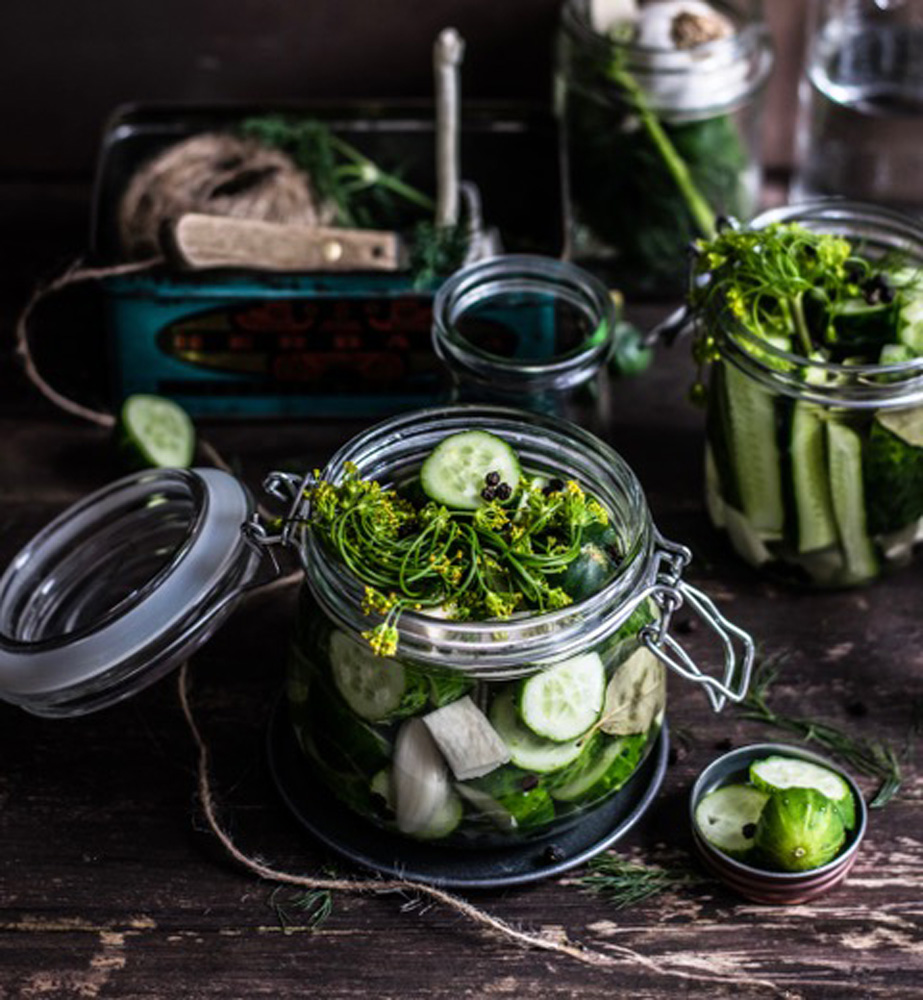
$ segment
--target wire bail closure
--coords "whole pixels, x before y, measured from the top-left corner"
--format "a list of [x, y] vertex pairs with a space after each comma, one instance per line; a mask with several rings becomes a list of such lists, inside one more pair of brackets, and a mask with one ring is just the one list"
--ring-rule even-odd
[[[749, 634], [735, 625], [724, 616], [708, 596], [682, 579], [682, 574], [693, 556], [687, 547], [668, 541], [657, 532], [657, 550], [654, 557], [658, 563], [655, 583], [631, 601], [634, 608], [650, 597], [663, 612], [658, 622], [644, 627], [639, 634], [641, 641], [666, 666], [685, 679], [702, 686], [715, 712], [721, 712], [727, 701], [740, 702], [748, 690], [756, 648]], [[669, 632], [672, 617], [686, 603], [720, 639], [723, 650], [723, 670], [720, 679], [705, 673]]]

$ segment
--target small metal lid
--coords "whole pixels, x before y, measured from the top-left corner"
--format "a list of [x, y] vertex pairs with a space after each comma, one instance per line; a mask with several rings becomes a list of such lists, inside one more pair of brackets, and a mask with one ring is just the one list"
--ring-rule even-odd
[[246, 488], [233, 477], [216, 469], [148, 470], [121, 479], [75, 503], [41, 531], [22, 549], [0, 578], [0, 697], [40, 716], [79, 716], [130, 696], [174, 668], [216, 630], [255, 574], [260, 558], [241, 530], [252, 514], [253, 502]]

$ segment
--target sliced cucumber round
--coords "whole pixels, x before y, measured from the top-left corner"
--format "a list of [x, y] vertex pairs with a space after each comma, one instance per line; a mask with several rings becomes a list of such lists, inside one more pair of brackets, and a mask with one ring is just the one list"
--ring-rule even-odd
[[137, 394], [127, 397], [121, 409], [117, 430], [118, 441], [123, 452], [135, 465], [168, 468], [185, 468], [191, 465], [195, 449], [195, 431], [191, 420], [183, 408], [171, 400], [154, 395]]
[[733, 857], [742, 858], [752, 850], [758, 822], [765, 806], [770, 797], [766, 792], [748, 785], [735, 784], [722, 787], [703, 797], [695, 811], [695, 823], [703, 837], [718, 849]]
[[540, 773], [548, 773], [567, 766], [579, 756], [586, 741], [580, 738], [566, 742], [557, 742], [538, 736], [524, 725], [517, 714], [513, 689], [507, 689], [493, 699], [489, 712], [490, 721], [509, 749], [512, 762], [525, 770]]
[[600, 656], [594, 652], [567, 659], [546, 669], [524, 681], [520, 690], [518, 708], [523, 723], [535, 734], [557, 742], [565, 742], [575, 739], [588, 730], [598, 718], [602, 706], [605, 684], [605, 669]]
[[773, 756], [753, 763], [750, 768], [750, 780], [757, 787], [769, 793], [777, 792], [793, 788], [812, 788], [832, 801], [840, 813], [846, 829], [852, 829], [855, 824], [855, 804], [850, 786], [841, 776], [827, 768], [809, 761], [779, 756]]
[[556, 800], [564, 802], [574, 802], [580, 800], [591, 802], [622, 786], [635, 771], [645, 740], [638, 737], [610, 738], [600, 734], [587, 748], [578, 760], [561, 773], [550, 787], [551, 796]]
[[515, 452], [505, 441], [483, 430], [472, 430], [452, 435], [442, 440], [425, 460], [421, 468], [420, 479], [424, 491], [429, 498], [452, 509], [473, 510], [485, 503], [482, 493], [487, 485], [487, 476], [494, 473], [499, 477], [497, 483], [504, 483], [512, 490], [516, 489], [521, 476], [519, 460]]
[[329, 653], [332, 675], [338, 691], [352, 710], [363, 719], [374, 722], [411, 714], [421, 709], [427, 703], [428, 689], [422, 678], [411, 677], [405, 667], [399, 660], [378, 656], [342, 631], [336, 630], [330, 634]]
[[646, 733], [655, 717], [664, 707], [666, 695], [666, 679], [664, 666], [655, 654], [645, 646], [641, 646], [622, 663], [616, 667], [607, 685], [600, 730], [609, 735], [628, 735]]

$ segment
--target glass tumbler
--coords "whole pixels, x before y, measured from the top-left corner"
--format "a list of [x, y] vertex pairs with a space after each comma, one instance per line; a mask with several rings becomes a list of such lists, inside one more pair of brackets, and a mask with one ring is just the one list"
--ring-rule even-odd
[[923, 206], [923, 192], [918, 181], [923, 170], [923, 2], [919, 0], [812, 0], [806, 76], [801, 85], [797, 134], [797, 168], [792, 190], [795, 200], [823, 196], [842, 196], [919, 214]]

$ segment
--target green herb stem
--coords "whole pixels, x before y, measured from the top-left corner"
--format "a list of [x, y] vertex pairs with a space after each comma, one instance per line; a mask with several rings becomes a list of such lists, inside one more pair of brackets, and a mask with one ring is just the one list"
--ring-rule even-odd
[[773, 661], [764, 661], [757, 670], [748, 693], [738, 707], [744, 719], [759, 722], [793, 734], [805, 741], [822, 747], [838, 757], [859, 773], [878, 780], [879, 786], [869, 804], [869, 808], [882, 808], [901, 790], [902, 772], [898, 756], [891, 746], [880, 740], [868, 740], [852, 736], [840, 729], [820, 720], [786, 715], [777, 712], [770, 707], [767, 700], [767, 692], [778, 676], [778, 666]]
[[648, 135], [660, 154], [664, 164], [679, 190], [696, 225], [704, 237], [712, 239], [717, 233], [715, 213], [699, 190], [685, 161], [679, 154], [657, 116], [650, 107], [643, 90], [631, 74], [622, 68], [617, 66], [612, 69], [612, 77], [623, 89], [631, 100]]
[[605, 853], [591, 860], [588, 864], [589, 873], [578, 878], [577, 882], [583, 889], [602, 896], [618, 910], [644, 901], [664, 892], [707, 883], [708, 879], [691, 870], [679, 867], [650, 866], [630, 861], [614, 853]]

